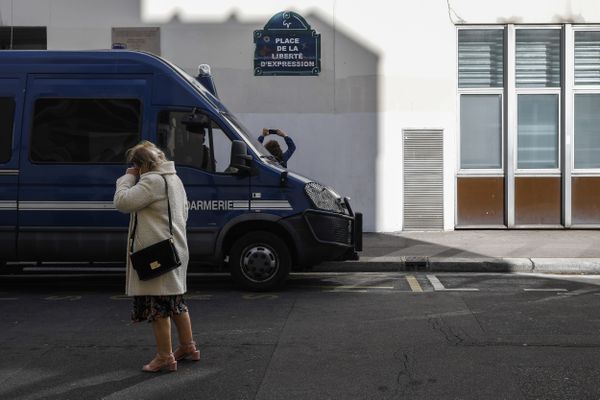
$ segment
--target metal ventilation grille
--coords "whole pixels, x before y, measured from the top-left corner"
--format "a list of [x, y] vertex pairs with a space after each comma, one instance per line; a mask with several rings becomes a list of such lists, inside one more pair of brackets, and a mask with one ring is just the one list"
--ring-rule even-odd
[[403, 132], [404, 152], [404, 213], [403, 230], [443, 230], [443, 130], [408, 130]]
[[350, 218], [339, 217], [331, 215], [326, 215], [314, 213], [306, 213], [306, 218], [317, 240], [324, 242], [333, 242], [348, 245], [352, 243], [352, 227]]

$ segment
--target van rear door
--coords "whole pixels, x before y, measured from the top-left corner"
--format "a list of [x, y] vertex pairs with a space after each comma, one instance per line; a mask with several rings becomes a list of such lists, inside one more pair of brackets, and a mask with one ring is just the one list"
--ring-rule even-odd
[[125, 259], [126, 233], [129, 217], [116, 211], [112, 203], [116, 179], [126, 171], [125, 151], [141, 140], [145, 119], [143, 114], [149, 108], [144, 106], [151, 94], [149, 75], [128, 74], [110, 75], [41, 75], [33, 74], [28, 76], [24, 112], [28, 117], [24, 119], [23, 140], [29, 146], [23, 146], [20, 158], [19, 223], [18, 253], [20, 260], [63, 261], [117, 261]]
[[16, 241], [18, 221], [17, 213], [19, 166], [19, 157], [18, 150], [20, 142], [21, 121], [24, 87], [24, 75], [3, 75], [0, 79], [0, 244], [0, 262], [16, 260]]

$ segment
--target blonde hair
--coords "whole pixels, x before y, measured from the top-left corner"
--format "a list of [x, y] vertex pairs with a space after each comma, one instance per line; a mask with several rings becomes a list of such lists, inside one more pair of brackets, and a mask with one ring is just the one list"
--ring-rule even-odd
[[139, 168], [144, 168], [148, 171], [155, 170], [160, 165], [167, 160], [163, 151], [153, 143], [148, 141], [143, 141], [126, 151], [127, 162], [135, 164]]

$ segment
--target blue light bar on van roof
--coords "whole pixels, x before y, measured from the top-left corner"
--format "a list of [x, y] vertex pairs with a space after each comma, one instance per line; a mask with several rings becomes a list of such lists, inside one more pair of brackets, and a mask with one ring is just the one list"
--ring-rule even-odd
[[201, 76], [207, 75], [211, 75], [211, 70], [210, 65], [206, 64], [200, 64], [198, 67], [198, 75]]

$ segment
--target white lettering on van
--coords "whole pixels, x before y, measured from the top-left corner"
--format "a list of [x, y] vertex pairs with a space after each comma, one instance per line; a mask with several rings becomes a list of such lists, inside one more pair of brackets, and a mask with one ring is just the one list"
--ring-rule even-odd
[[193, 200], [188, 202], [188, 209], [191, 211], [212, 211], [229, 210], [233, 209], [233, 201], [219, 200]]

